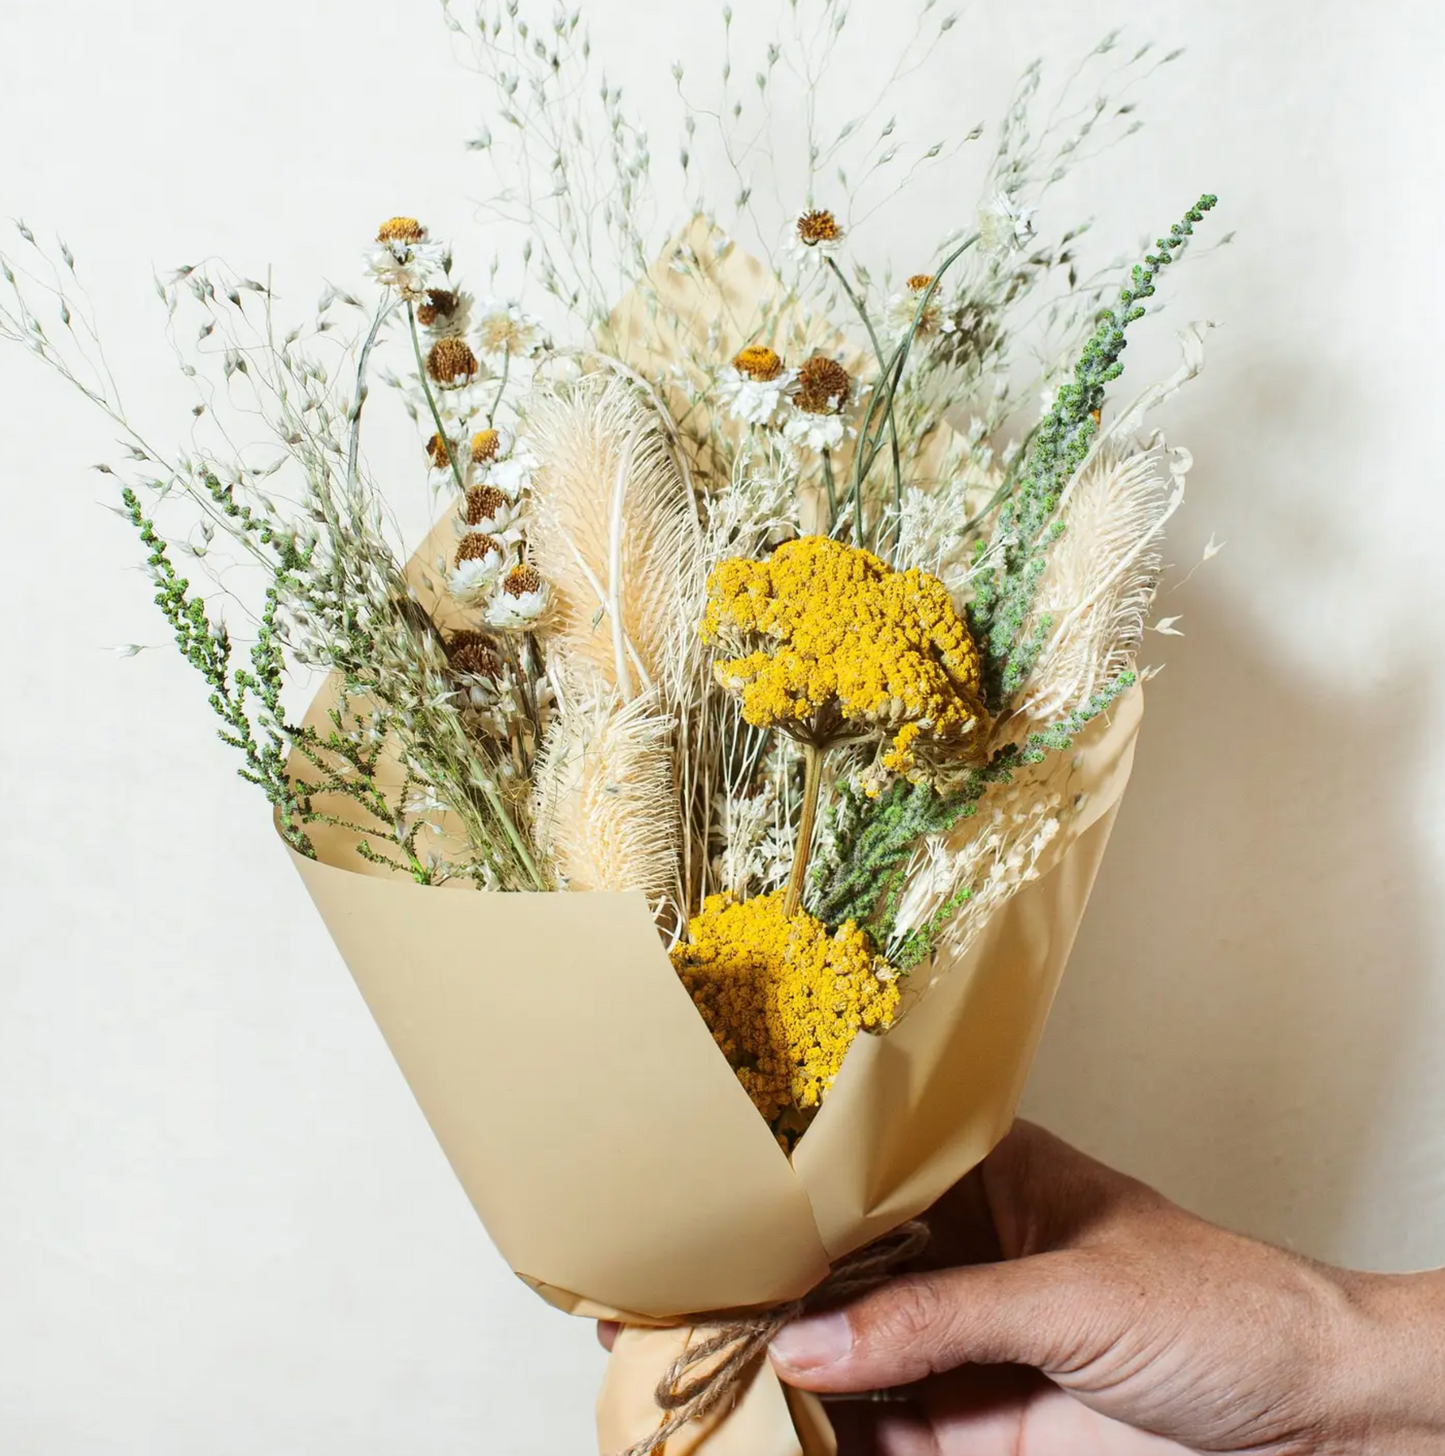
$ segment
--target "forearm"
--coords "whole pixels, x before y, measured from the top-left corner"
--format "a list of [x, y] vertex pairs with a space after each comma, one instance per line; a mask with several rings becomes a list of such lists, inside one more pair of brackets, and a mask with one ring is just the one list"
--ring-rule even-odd
[[1338, 1398], [1333, 1424], [1337, 1439], [1329, 1449], [1350, 1456], [1389, 1452], [1403, 1456], [1441, 1456], [1445, 1451], [1445, 1270], [1411, 1275], [1346, 1275], [1342, 1280], [1350, 1311], [1336, 1354], [1339, 1366], [1334, 1383]]

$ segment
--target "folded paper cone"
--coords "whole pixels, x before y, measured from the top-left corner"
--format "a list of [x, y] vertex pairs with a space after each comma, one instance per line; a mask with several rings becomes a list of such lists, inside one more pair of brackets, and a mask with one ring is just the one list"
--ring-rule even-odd
[[[797, 1299], [824, 1279], [830, 1264], [926, 1210], [995, 1146], [1010, 1124], [1127, 783], [1143, 706], [1136, 688], [1057, 762], [1058, 786], [1073, 809], [1032, 879], [990, 917], [963, 953], [915, 970], [916, 999], [891, 1032], [856, 1039], [817, 1117], [789, 1160], [748, 1098], [672, 968], [641, 893], [495, 893], [424, 888], [359, 860], [345, 837], [317, 837], [318, 860], [294, 856], [298, 870], [439, 1142], [503, 1257], [550, 1302], [577, 1315], [615, 1315], [634, 1325], [686, 1325], [686, 1315]], [[783, 1393], [766, 1366], [730, 1415], [667, 1448], [678, 1456], [707, 1434], [707, 1456], [809, 1456], [828, 1447], [821, 1407]], [[646, 1438], [658, 1423], [646, 1400], [682, 1338], [675, 1331], [622, 1341], [599, 1411], [604, 1454]], [[760, 1443], [757, 1424], [774, 1428], [775, 1441]]]

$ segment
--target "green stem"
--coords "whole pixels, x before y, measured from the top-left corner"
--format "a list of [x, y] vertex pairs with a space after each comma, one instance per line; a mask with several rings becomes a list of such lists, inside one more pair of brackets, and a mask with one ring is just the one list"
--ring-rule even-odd
[[494, 785], [487, 784], [483, 790], [490, 806], [500, 822], [520, 861], [531, 877], [536, 890], [542, 891], [547, 888], [540, 871]]
[[510, 347], [504, 349], [503, 365], [497, 393], [487, 417], [487, 429], [493, 427], [496, 414], [500, 408], [507, 385], [510, 371]]
[[[860, 318], [870, 338], [880, 371], [880, 385], [888, 367], [881, 343], [864, 302], [851, 286], [835, 258], [827, 256], [825, 260]], [[887, 422], [890, 437], [896, 501], [901, 509], [902, 490], [901, 455], [893, 399], [889, 398]], [[861, 488], [855, 492], [855, 544], [862, 546], [866, 544], [861, 535]]]
[[349, 439], [346, 482], [349, 490], [354, 491], [357, 485], [359, 456], [361, 414], [367, 395], [366, 375], [370, 356], [383, 325], [395, 305], [388, 295], [382, 299], [358, 358], [354, 402]]
[[830, 449], [825, 445], [821, 453], [823, 478], [828, 506], [828, 532], [831, 536], [836, 521], [838, 510], [835, 481]]
[[927, 288], [920, 296], [913, 321], [884, 370], [860, 430], [856, 461], [854, 491], [860, 496], [863, 484], [882, 446], [883, 426], [879, 428], [871, 444], [868, 437], [881, 398], [886, 398], [886, 407], [891, 412], [898, 385], [922, 320], [945, 273], [962, 255], [978, 241], [978, 234], [972, 234], [943, 260]]
[[438, 437], [445, 452], [459, 492], [465, 496], [466, 486], [451, 443], [444, 426], [434, 397], [427, 378], [427, 372], [420, 345], [413, 304], [408, 300], [406, 306], [408, 325], [422, 389], [431, 413]]
[[804, 746], [805, 764], [805, 783], [798, 835], [794, 853], [794, 859], [784, 904], [784, 915], [790, 918], [800, 910], [812, 843], [822, 780], [824, 749], [810, 743]]

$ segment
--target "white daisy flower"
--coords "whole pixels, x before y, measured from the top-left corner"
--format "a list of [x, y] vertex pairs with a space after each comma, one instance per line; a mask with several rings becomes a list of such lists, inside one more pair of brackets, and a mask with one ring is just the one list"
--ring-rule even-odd
[[918, 318], [919, 306], [934, 281], [932, 275], [918, 274], [908, 278], [904, 291], [891, 295], [885, 309], [885, 323], [889, 333], [900, 337], [912, 329], [917, 317], [919, 335], [953, 332], [956, 325], [951, 317], [945, 317], [939, 302], [938, 291], [933, 293], [923, 311], [922, 317]]
[[1032, 219], [1036, 209], [1020, 207], [1006, 192], [999, 191], [980, 211], [977, 224], [981, 245], [985, 251], [1002, 256], [1010, 255], [1025, 248], [1035, 231]]
[[394, 288], [405, 298], [416, 300], [424, 298], [427, 284], [444, 278], [449, 251], [444, 244], [428, 240], [425, 228], [414, 218], [394, 217], [381, 224], [374, 247], [366, 254], [368, 272], [383, 285]]
[[533, 476], [539, 465], [538, 461], [523, 445], [505, 458], [494, 461], [487, 466], [482, 477], [485, 483], [496, 488], [515, 501], [532, 483]]
[[473, 434], [469, 442], [470, 459], [481, 469], [485, 469], [495, 462], [508, 456], [514, 448], [515, 438], [511, 432], [503, 428], [488, 425]]
[[500, 588], [488, 604], [485, 615], [487, 623], [494, 628], [518, 631], [531, 630], [545, 613], [550, 601], [550, 592], [547, 584], [535, 568], [526, 565], [512, 567], [505, 577]]
[[472, 486], [467, 493], [464, 509], [465, 530], [499, 537], [510, 531], [522, 517], [522, 507], [496, 486], [486, 483]]
[[[480, 371], [464, 383], [448, 387], [434, 387], [433, 394], [439, 414], [447, 425], [462, 434], [471, 421], [484, 416], [493, 404], [497, 390], [497, 383], [484, 371]], [[430, 411], [423, 400], [423, 418], [428, 418]]]
[[430, 339], [464, 335], [470, 326], [473, 297], [464, 291], [438, 287], [428, 287], [423, 301], [417, 304], [415, 311], [416, 319]]
[[505, 568], [508, 557], [507, 550], [503, 543], [495, 538], [481, 533], [466, 533], [459, 544], [453, 568], [448, 579], [448, 589], [452, 596], [465, 603], [478, 604], [489, 592]]
[[519, 305], [490, 298], [484, 302], [478, 326], [478, 340], [482, 354], [492, 360], [507, 356], [515, 359], [532, 357], [541, 343], [543, 326], [540, 319], [524, 312]]
[[807, 209], [798, 216], [790, 233], [789, 249], [795, 258], [819, 260], [834, 254], [840, 249], [845, 237], [845, 232], [831, 211], [820, 209]]
[[728, 366], [720, 374], [717, 387], [720, 401], [734, 418], [748, 425], [767, 426], [773, 424], [784, 403], [786, 393], [797, 377], [793, 371], [783, 370], [771, 378], [760, 378], [740, 370], [734, 366]]
[[834, 451], [842, 444], [845, 437], [845, 425], [842, 416], [837, 414], [814, 414], [795, 409], [785, 424], [783, 432], [786, 439], [793, 444], [818, 452], [826, 448]]

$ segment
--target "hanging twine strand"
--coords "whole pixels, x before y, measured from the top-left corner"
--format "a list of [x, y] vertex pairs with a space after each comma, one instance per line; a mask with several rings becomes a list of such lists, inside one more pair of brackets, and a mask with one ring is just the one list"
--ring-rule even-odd
[[665, 1443], [687, 1425], [702, 1418], [736, 1396], [776, 1335], [788, 1324], [814, 1306], [844, 1302], [885, 1282], [900, 1266], [919, 1255], [929, 1242], [930, 1233], [924, 1222], [911, 1221], [843, 1260], [821, 1284], [804, 1298], [700, 1328], [707, 1331], [701, 1339], [691, 1341], [663, 1375], [654, 1396], [663, 1420], [655, 1433], [624, 1451], [620, 1456], [664, 1456]]

